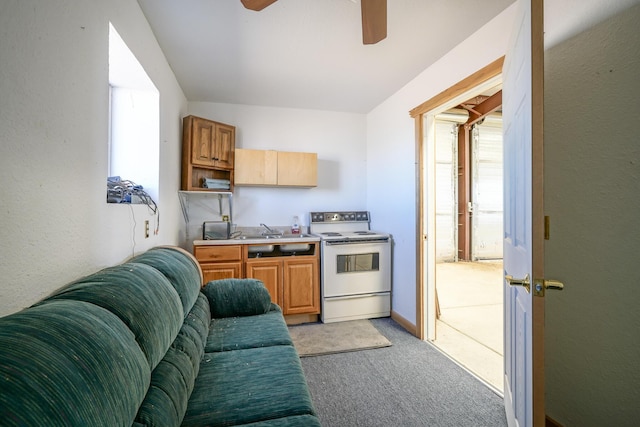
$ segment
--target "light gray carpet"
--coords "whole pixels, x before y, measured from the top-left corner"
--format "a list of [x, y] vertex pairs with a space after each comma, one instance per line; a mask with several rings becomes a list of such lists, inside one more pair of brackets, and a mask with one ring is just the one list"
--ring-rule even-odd
[[343, 322], [329, 323], [328, 324], [318, 323], [290, 326], [289, 330], [296, 349], [301, 357], [322, 355], [370, 349], [391, 346], [391, 342], [374, 327], [368, 319]]
[[507, 426], [502, 397], [496, 394], [477, 379], [426, 342], [418, 340], [389, 318], [371, 320], [372, 324], [394, 344], [390, 347], [382, 348], [372, 351], [362, 351], [301, 358], [302, 364], [316, 410], [323, 427], [386, 427], [391, 426], [414, 427], [421, 426], [450, 427], [498, 427]]

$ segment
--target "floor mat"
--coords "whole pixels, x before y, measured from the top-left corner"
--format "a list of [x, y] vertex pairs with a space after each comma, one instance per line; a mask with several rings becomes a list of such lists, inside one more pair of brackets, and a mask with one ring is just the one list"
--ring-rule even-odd
[[378, 348], [392, 346], [391, 342], [378, 331], [368, 319], [330, 323], [318, 323], [290, 326], [289, 330], [296, 349], [301, 357], [312, 356]]

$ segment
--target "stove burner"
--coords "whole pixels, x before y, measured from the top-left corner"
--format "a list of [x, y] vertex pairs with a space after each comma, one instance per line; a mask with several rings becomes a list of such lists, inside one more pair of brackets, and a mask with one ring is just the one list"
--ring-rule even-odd
[[369, 231], [355, 231], [354, 234], [363, 235], [371, 235], [376, 234], [376, 233]]
[[336, 232], [323, 232], [322, 235], [327, 236], [333, 237], [334, 236], [340, 236], [343, 234]]

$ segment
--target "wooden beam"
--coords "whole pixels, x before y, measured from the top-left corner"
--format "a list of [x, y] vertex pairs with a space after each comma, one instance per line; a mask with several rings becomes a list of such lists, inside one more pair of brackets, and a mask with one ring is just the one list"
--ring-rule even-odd
[[362, 31], [364, 44], [375, 44], [387, 37], [387, 0], [361, 0]]
[[458, 260], [463, 261], [471, 261], [471, 239], [472, 215], [468, 208], [471, 198], [471, 141], [469, 128], [466, 125], [458, 127], [458, 217]]
[[463, 106], [465, 108], [471, 113], [469, 119], [464, 125], [468, 127], [478, 122], [488, 115], [497, 110], [501, 108], [502, 104], [502, 91], [500, 91], [486, 99], [481, 103], [476, 105], [472, 108], [467, 108]]
[[417, 117], [418, 115], [426, 113], [438, 107], [452, 99], [465, 93], [470, 88], [474, 87], [502, 73], [502, 67], [504, 60], [503, 56], [449, 88], [440, 93], [422, 104], [416, 107], [409, 112], [411, 117]]
[[259, 11], [274, 3], [274, 2], [278, 0], [241, 0], [241, 1], [245, 8], [255, 11]]

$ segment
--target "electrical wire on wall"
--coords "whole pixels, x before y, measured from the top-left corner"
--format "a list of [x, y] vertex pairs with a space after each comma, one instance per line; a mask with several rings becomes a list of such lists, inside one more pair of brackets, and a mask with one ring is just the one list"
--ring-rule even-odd
[[132, 235], [133, 245], [132, 252], [135, 253], [135, 233], [137, 224], [132, 206], [132, 204], [142, 204], [146, 205], [151, 214], [155, 217], [154, 235], [159, 235], [159, 230], [160, 218], [159, 209], [156, 203], [150, 195], [144, 190], [143, 186], [137, 184], [129, 180], [122, 180], [119, 176], [107, 177], [107, 203], [113, 203], [128, 204], [130, 208], [133, 220], [133, 226]]

